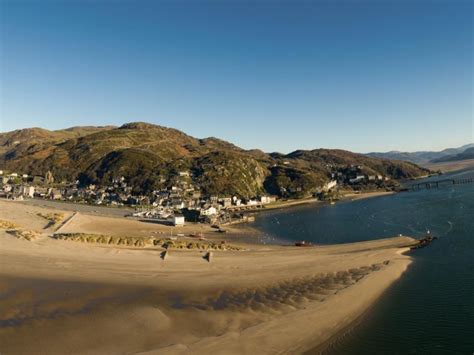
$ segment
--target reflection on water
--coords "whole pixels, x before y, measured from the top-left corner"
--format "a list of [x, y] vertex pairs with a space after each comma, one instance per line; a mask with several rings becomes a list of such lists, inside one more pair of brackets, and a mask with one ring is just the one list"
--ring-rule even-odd
[[[316, 206], [269, 213], [259, 217], [255, 225], [270, 237], [291, 241], [303, 239], [317, 243], [342, 243], [394, 236], [400, 234], [421, 238], [428, 228], [439, 239], [427, 248], [413, 252], [414, 262], [400, 280], [393, 285], [390, 289], [354, 329], [330, 344], [324, 353], [333, 354], [363, 354], [460, 353], [471, 354], [474, 349], [474, 183], [400, 194], [327, 206]], [[474, 171], [470, 170], [450, 175], [456, 178], [474, 177]]]

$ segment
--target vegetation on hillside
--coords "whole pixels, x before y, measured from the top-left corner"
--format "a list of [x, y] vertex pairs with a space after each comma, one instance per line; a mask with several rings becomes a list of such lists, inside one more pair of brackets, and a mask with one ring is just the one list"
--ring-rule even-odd
[[335, 172], [345, 172], [355, 166], [360, 167], [362, 173], [369, 175], [379, 174], [395, 179], [405, 179], [425, 175], [428, 171], [412, 163], [370, 157], [341, 150], [318, 149], [309, 151], [299, 150], [286, 155], [277, 153], [267, 154], [259, 150], [244, 150], [230, 143], [214, 138], [196, 139], [178, 130], [141, 122], [134, 122], [118, 127], [79, 127], [58, 131], [49, 131], [36, 128], [0, 134], [0, 169], [43, 176], [47, 171], [51, 171], [57, 182], [79, 180], [83, 185], [92, 184], [107, 185], [123, 177], [136, 193], [146, 194], [158, 189], [171, 186], [180, 172], [186, 171], [190, 173], [190, 182], [202, 190], [205, 194], [236, 195], [247, 198], [266, 193], [290, 197], [303, 197], [316, 191], [328, 181]]

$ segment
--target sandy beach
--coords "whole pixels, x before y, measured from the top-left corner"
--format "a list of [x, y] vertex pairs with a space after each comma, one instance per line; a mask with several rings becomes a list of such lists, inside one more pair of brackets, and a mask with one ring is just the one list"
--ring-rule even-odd
[[343, 199], [347, 200], [348, 199], [353, 201], [383, 196], [386, 196], [391, 195], [396, 193], [392, 191], [373, 191], [371, 192], [361, 192], [357, 193], [353, 192], [348, 192], [344, 193], [343, 198]]
[[[267, 246], [245, 243], [229, 234], [226, 242], [241, 246], [241, 251], [214, 250], [210, 262], [204, 258], [206, 250], [169, 250], [166, 259], [161, 259], [163, 249], [153, 245], [141, 248], [125, 247], [51, 239], [54, 232], [144, 236], [159, 235], [164, 226], [110, 216], [81, 214], [7, 201], [0, 201], [0, 347], [2, 354], [62, 354], [67, 353], [98, 354], [255, 353], [301, 353], [318, 346], [348, 326], [371, 306], [378, 298], [409, 266], [412, 258], [402, 253], [416, 241], [408, 236], [357, 243], [303, 248], [288, 246]], [[52, 212], [60, 214], [60, 221], [53, 225], [49, 219]]]

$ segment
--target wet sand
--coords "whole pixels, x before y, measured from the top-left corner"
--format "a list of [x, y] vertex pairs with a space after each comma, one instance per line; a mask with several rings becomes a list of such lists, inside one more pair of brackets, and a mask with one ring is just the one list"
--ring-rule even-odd
[[[107, 247], [57, 240], [49, 237], [58, 227], [47, 227], [46, 221], [36, 214], [45, 211], [39, 207], [0, 201], [0, 220], [14, 222], [18, 227], [35, 231], [39, 236], [30, 241], [17, 238], [0, 228], [0, 346], [4, 354], [52, 354], [75, 353], [99, 354], [164, 353], [301, 353], [323, 343], [358, 317], [405, 271], [411, 261], [409, 256], [401, 254], [415, 240], [403, 237], [348, 244], [307, 248], [245, 244], [246, 251], [214, 251], [211, 262], [205, 261], [203, 250], [170, 250], [166, 260], [160, 259], [160, 251], [153, 248], [131, 248]], [[81, 217], [74, 221], [77, 216], [63, 227], [89, 233], [107, 230], [108, 234], [136, 232], [147, 236], [155, 225], [131, 220], [96, 216]]]
[[396, 193], [392, 191], [373, 191], [375, 192], [371, 192], [353, 193], [355, 192], [349, 193], [345, 193], [344, 195], [344, 199], [349, 199], [353, 201], [358, 200], [377, 197], [391, 195]]

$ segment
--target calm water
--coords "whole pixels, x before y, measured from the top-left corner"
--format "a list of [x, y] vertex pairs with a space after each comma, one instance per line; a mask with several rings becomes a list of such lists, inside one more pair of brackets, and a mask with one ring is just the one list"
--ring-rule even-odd
[[[268, 239], [307, 240], [317, 243], [341, 243], [365, 240], [402, 234], [417, 237], [423, 236], [428, 228], [439, 239], [428, 247], [412, 252], [414, 261], [408, 270], [381, 298], [374, 307], [351, 331], [335, 340], [324, 353], [333, 354], [474, 354], [474, 184], [467, 184], [407, 193], [327, 206], [307, 207], [265, 214], [258, 217], [255, 225], [266, 234]], [[461, 177], [474, 177], [474, 169], [450, 176]]]

